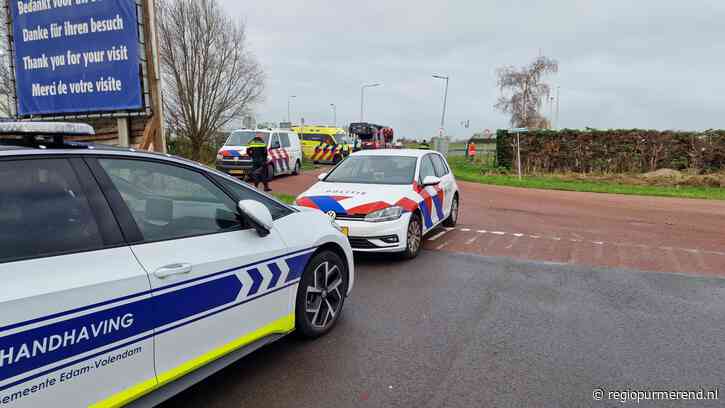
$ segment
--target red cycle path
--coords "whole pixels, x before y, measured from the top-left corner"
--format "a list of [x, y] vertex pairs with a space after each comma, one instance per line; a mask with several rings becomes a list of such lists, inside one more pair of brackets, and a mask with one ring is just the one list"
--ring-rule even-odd
[[[725, 276], [725, 201], [713, 201], [567, 192], [511, 188], [459, 182], [462, 200], [460, 224], [456, 229], [435, 231], [426, 241], [426, 249], [475, 253], [490, 256], [502, 256], [521, 259], [662, 272], [690, 273]], [[276, 179], [271, 186], [277, 191], [297, 195], [317, 181], [317, 175], [325, 170], [318, 170], [298, 176]]]

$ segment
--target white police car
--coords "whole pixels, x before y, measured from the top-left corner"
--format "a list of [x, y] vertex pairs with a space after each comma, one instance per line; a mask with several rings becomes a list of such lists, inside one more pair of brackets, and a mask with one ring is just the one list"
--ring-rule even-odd
[[318, 209], [332, 216], [348, 235], [354, 252], [386, 252], [401, 253], [407, 258], [414, 258], [420, 253], [423, 236], [441, 225], [452, 227], [458, 222], [460, 195], [456, 181], [444, 156], [437, 152], [425, 150], [369, 150], [355, 153], [343, 161], [328, 174], [321, 175], [319, 182], [298, 197], [296, 203], [300, 206]]
[[258, 348], [293, 331], [313, 338], [327, 333], [336, 322], [355, 280], [349, 241], [325, 215], [289, 207], [251, 189], [231, 177], [183, 159], [125, 149], [99, 148], [63, 142], [57, 135], [87, 135], [93, 131], [85, 125], [0, 123], [0, 374], [0, 407], [81, 407], [152, 406]]

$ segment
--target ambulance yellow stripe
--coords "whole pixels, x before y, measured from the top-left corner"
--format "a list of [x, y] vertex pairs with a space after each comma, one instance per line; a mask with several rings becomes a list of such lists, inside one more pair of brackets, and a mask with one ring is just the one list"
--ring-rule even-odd
[[134, 401], [165, 385], [170, 383], [238, 349], [270, 335], [277, 334], [287, 334], [295, 328], [295, 314], [290, 314], [268, 325], [258, 329], [225, 345], [187, 362], [173, 369], [159, 375], [158, 379], [152, 379], [139, 384], [97, 403], [90, 405], [89, 408], [112, 408], [121, 407]]

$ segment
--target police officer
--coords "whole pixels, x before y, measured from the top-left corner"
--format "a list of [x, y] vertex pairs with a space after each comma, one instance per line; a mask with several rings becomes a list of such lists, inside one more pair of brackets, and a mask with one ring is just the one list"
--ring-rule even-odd
[[252, 160], [253, 164], [252, 177], [255, 187], [258, 188], [259, 184], [263, 183], [264, 187], [264, 191], [268, 192], [272, 191], [269, 186], [268, 181], [269, 177], [268, 170], [268, 156], [267, 143], [259, 136], [254, 137], [248, 145], [247, 151]]

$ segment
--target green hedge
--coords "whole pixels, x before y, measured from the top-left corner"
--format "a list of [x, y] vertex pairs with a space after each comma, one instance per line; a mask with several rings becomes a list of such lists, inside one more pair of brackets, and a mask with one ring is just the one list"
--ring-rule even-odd
[[[725, 169], [725, 130], [702, 132], [685, 132], [642, 130], [577, 130], [565, 129], [560, 131], [543, 130], [535, 131], [521, 135], [522, 166], [526, 172], [548, 173], [553, 172], [604, 173], [643, 173], [665, 168], [678, 170], [693, 169], [702, 172], [715, 172]], [[497, 166], [515, 169], [515, 136], [506, 130], [499, 130], [497, 134]]]

